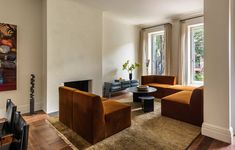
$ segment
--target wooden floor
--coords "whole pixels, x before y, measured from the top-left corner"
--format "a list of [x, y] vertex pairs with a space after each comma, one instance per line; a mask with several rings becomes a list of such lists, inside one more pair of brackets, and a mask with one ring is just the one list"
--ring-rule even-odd
[[29, 134], [28, 149], [31, 150], [70, 150], [71, 148], [60, 138], [55, 130], [48, 124], [46, 120], [48, 116], [48, 115], [43, 112], [44, 111], [38, 111], [40, 112], [36, 112], [36, 114], [31, 116], [26, 114], [27, 115], [24, 115], [25, 120], [29, 123], [30, 127], [29, 130]]
[[[71, 148], [60, 138], [55, 130], [48, 124], [46, 120], [49, 116], [42, 111], [38, 111], [35, 115], [29, 115], [25, 114], [24, 116], [25, 120], [29, 123], [30, 127], [29, 134], [29, 138], [28, 149], [31, 150], [70, 150]], [[230, 150], [234, 149], [235, 150], [235, 144], [230, 145], [202, 135], [199, 135], [193, 142], [189, 147], [188, 149], [191, 150], [208, 150], [213, 149]], [[131, 94], [129, 93], [121, 93], [113, 96], [112, 99], [119, 99], [131, 96]]]

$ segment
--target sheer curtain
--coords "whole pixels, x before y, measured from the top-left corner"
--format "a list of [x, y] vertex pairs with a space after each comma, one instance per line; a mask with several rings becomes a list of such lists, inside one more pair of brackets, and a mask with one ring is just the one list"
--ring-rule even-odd
[[186, 85], [186, 68], [185, 70], [186, 65], [185, 56], [186, 56], [185, 51], [186, 53], [186, 39], [187, 33], [186, 35], [187, 27], [187, 26], [185, 22], [183, 20], [180, 25], [181, 27], [180, 31], [180, 35], [179, 39], [180, 38], [179, 54], [178, 58], [179, 56], [179, 62], [178, 77], [178, 83], [184, 85]]
[[166, 55], [165, 53], [166, 59], [165, 66], [165, 70], [164, 74], [168, 75], [170, 74], [171, 60], [172, 39], [172, 25], [169, 23], [162, 25], [151, 28], [142, 29], [140, 33], [140, 53], [142, 57], [142, 63], [141, 61], [142, 71], [142, 75], [146, 75], [151, 74], [151, 69], [147, 67], [148, 61], [150, 64], [149, 59], [150, 61], [149, 54], [149, 49], [148, 45], [149, 41], [149, 36], [148, 38], [149, 33], [155, 32], [160, 30], [164, 30], [165, 34], [165, 49]]
[[141, 62], [141, 73], [142, 75], [146, 75], [148, 74], [146, 65], [148, 58], [148, 51], [147, 42], [148, 38], [147, 33], [145, 30], [141, 30], [140, 35], [140, 53], [142, 57]]

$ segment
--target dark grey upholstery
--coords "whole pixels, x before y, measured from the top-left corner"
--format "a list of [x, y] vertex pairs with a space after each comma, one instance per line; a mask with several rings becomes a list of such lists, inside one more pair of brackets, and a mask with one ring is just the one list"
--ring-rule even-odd
[[13, 123], [14, 117], [17, 107], [11, 100], [12, 99], [7, 99], [6, 106], [6, 116], [5, 116], [7, 120], [7, 121], [4, 125], [3, 130], [10, 132], [14, 131], [13, 130]]
[[15, 112], [13, 124], [13, 131], [14, 137], [13, 142], [11, 146], [11, 150], [27, 150], [28, 144], [28, 140], [29, 126], [23, 118], [21, 114], [19, 113], [21, 112]]
[[139, 84], [138, 80], [120, 80], [122, 81], [117, 80], [119, 81], [106, 82], [104, 83], [103, 90], [103, 96], [106, 97], [110, 98], [112, 94], [113, 93], [124, 90], [130, 87], [135, 87], [139, 85]]

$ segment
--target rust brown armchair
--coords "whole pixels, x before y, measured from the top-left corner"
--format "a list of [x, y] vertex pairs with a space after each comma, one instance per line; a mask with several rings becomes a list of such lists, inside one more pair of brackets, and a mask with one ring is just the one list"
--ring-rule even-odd
[[164, 116], [170, 117], [175, 119], [190, 123], [199, 126], [201, 126], [203, 121], [203, 87], [198, 87], [200, 88], [197, 88], [192, 91], [183, 91], [164, 97], [161, 102], [161, 114]]
[[98, 142], [130, 126], [131, 124], [131, 106], [127, 105], [117, 102], [113, 100], [107, 99], [103, 101], [101, 97], [94, 94], [89, 93], [65, 87], [59, 87], [59, 120], [63, 123], [81, 136], [89, 142], [93, 144]]

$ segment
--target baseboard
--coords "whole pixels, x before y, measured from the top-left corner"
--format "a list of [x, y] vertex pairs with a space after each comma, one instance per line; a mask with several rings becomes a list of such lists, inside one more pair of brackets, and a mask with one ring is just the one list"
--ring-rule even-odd
[[221, 141], [228, 143], [232, 143], [233, 141], [233, 129], [230, 127], [229, 129], [220, 127], [218, 126], [216, 126], [212, 124], [206, 123], [204, 122], [202, 126], [202, 135], [208, 136]]
[[[17, 110], [21, 112], [21, 114], [25, 113], [29, 113], [30, 109], [29, 106], [30, 108], [29, 104], [25, 104], [27, 105], [17, 105]], [[35, 103], [35, 111], [42, 110], [42, 107], [41, 103]]]

